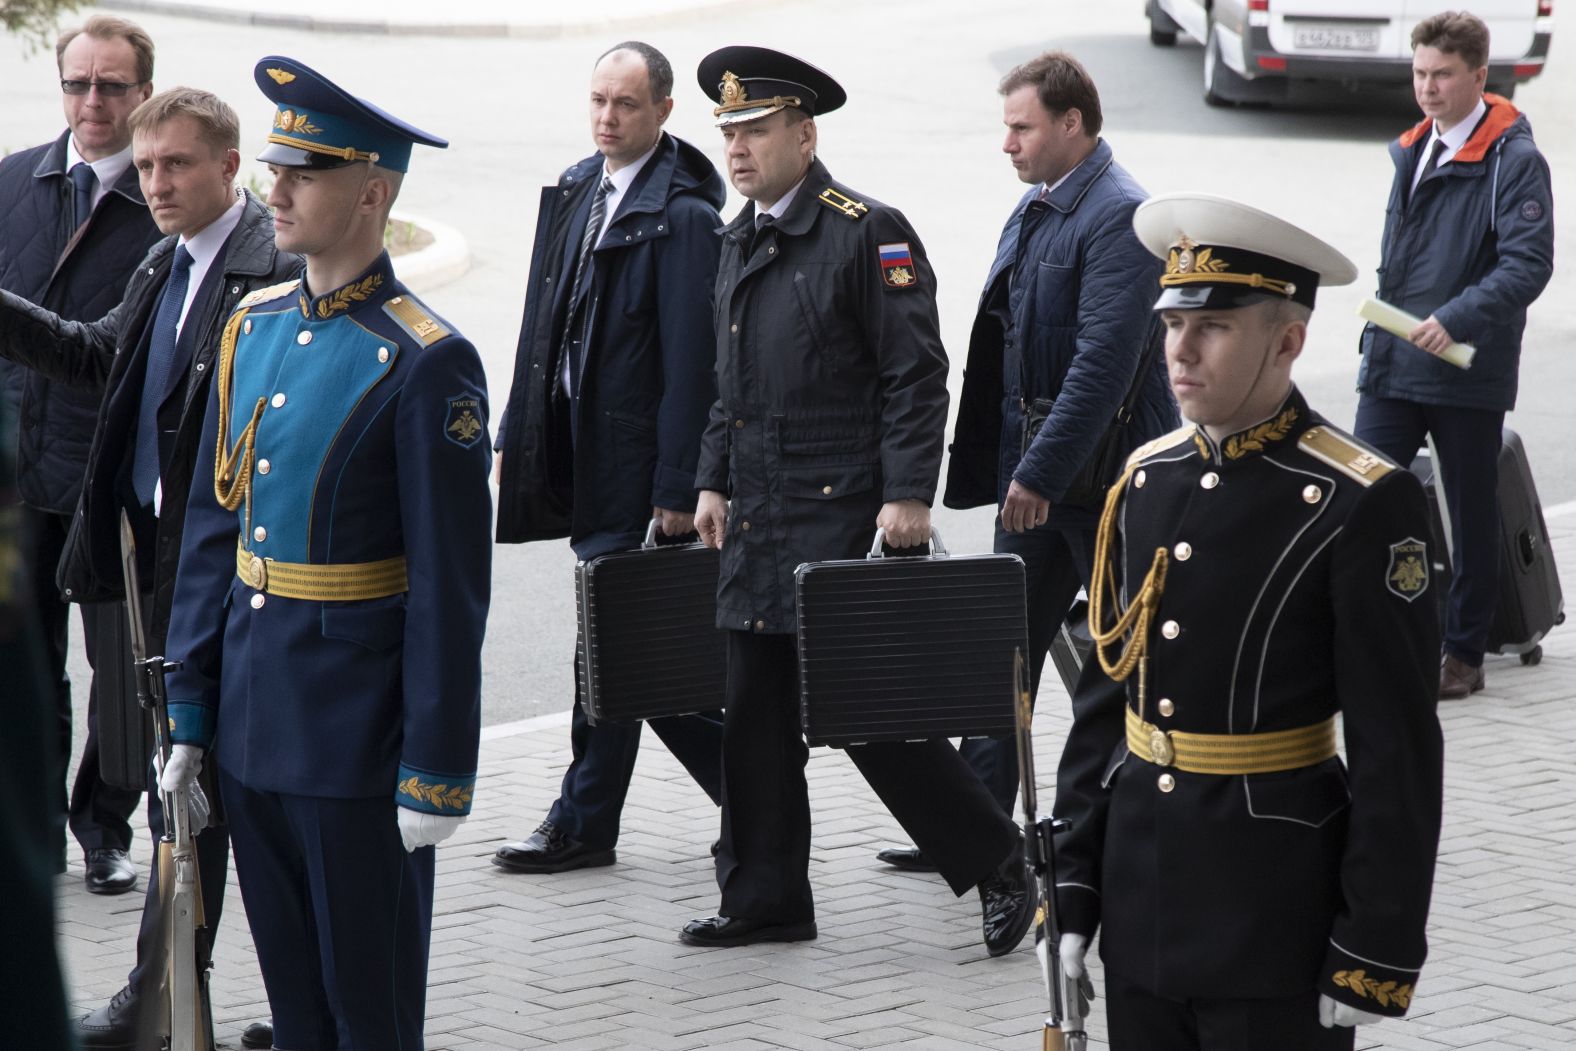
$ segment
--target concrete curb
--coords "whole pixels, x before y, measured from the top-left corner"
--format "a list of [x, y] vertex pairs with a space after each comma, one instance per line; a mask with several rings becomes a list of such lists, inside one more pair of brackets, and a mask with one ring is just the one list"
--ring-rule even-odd
[[458, 230], [446, 224], [407, 213], [395, 212], [389, 217], [392, 223], [410, 223], [432, 235], [432, 243], [416, 251], [395, 257], [395, 269], [400, 280], [414, 292], [421, 294], [430, 292], [458, 278], [469, 270], [471, 260], [468, 242]]
[[97, 7], [121, 12], [162, 15], [219, 22], [319, 32], [359, 34], [548, 39], [604, 33], [615, 27], [622, 30], [659, 27], [690, 19], [737, 11], [741, 4], [765, 4], [771, 0], [677, 0], [669, 10], [649, 11], [650, 5], [630, 4], [630, 12], [555, 20], [528, 21], [513, 16], [526, 14], [535, 4], [488, 5], [498, 9], [497, 17], [470, 22], [414, 17], [365, 17], [349, 2], [300, 5], [308, 10], [257, 11], [231, 0], [98, 0]]

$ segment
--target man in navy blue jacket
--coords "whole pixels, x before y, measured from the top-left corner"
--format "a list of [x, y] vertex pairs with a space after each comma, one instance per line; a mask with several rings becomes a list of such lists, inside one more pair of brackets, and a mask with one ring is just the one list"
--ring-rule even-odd
[[[67, 128], [55, 141], [0, 159], [0, 288], [73, 320], [94, 321], [116, 306], [136, 265], [160, 235], [148, 211], [131, 164], [130, 113], [152, 92], [153, 42], [141, 28], [123, 19], [99, 16], [59, 37], [57, 56]], [[25, 558], [45, 642], [47, 675], [56, 689], [57, 730], [63, 764], [71, 756], [72, 704], [66, 669], [69, 612], [55, 585], [55, 575], [80, 490], [103, 386], [78, 391], [39, 374], [0, 363], [0, 375], [19, 424], [17, 482], [24, 509]], [[132, 835], [128, 821], [141, 793], [107, 784], [100, 775], [96, 690], [90, 689], [85, 748], [68, 806], [63, 788], [59, 802], [85, 855], [87, 888], [96, 893], [120, 894], [136, 886], [136, 873], [126, 857]], [[110, 619], [120, 616], [118, 604], [83, 605], [82, 620], [89, 662], [97, 664], [101, 638], [113, 643]]]
[[[1499, 569], [1497, 470], [1504, 414], [1514, 406], [1526, 310], [1550, 280], [1553, 263], [1552, 190], [1548, 165], [1535, 145], [1528, 120], [1506, 98], [1484, 94], [1489, 48], [1487, 25], [1471, 14], [1448, 12], [1421, 21], [1412, 34], [1415, 94], [1425, 119], [1388, 147], [1396, 169], [1386, 213], [1379, 277], [1379, 298], [1424, 319], [1405, 341], [1370, 324], [1363, 331], [1356, 434], [1402, 464], [1410, 461], [1428, 435], [1434, 442], [1451, 531], [1453, 571], [1445, 617], [1439, 698], [1462, 699], [1484, 687], [1483, 659], [1496, 608]], [[1477, 350], [1470, 372], [1433, 357], [1457, 342], [1474, 344]]]
[[[1006, 131], [1004, 146], [1020, 179], [1029, 185], [1003, 230], [976, 314], [943, 503], [956, 509], [988, 505], [1000, 508], [994, 550], [1022, 556], [1027, 576], [1031, 687], [1036, 693], [1049, 644], [1090, 573], [1098, 508], [1065, 503], [1063, 498], [1110, 425], [1137, 372], [1143, 348], [1159, 336], [1147, 293], [1159, 276], [1159, 265], [1132, 233], [1131, 215], [1148, 194], [1113, 158], [1111, 147], [1099, 137], [1103, 121], [1097, 87], [1076, 57], [1052, 50], [1010, 71], [1001, 83]], [[1004, 810], [1011, 814], [1018, 781], [1015, 742], [1007, 738], [966, 740], [961, 750]], [[1128, 437], [1129, 448], [1176, 427], [1177, 416], [1159, 354], [1145, 373]], [[930, 861], [912, 849], [888, 849], [877, 857], [900, 868], [930, 870]]]
[[[673, 104], [671, 66], [662, 54], [644, 43], [626, 42], [603, 54], [593, 72], [590, 95], [592, 132], [599, 152], [565, 170], [556, 186], [544, 187], [500, 463], [499, 542], [567, 538], [580, 560], [639, 545], [653, 517], [667, 537], [693, 532], [694, 479], [700, 441], [715, 390], [709, 304], [720, 252], [722, 180], [701, 151], [661, 130]], [[494, 864], [514, 872], [544, 873], [613, 864], [621, 812], [637, 755], [642, 725], [589, 724], [578, 697], [572, 714], [572, 760], [548, 817], [528, 839], [499, 847]], [[718, 712], [650, 720], [653, 729], [715, 803], [720, 802], [721, 722]]]

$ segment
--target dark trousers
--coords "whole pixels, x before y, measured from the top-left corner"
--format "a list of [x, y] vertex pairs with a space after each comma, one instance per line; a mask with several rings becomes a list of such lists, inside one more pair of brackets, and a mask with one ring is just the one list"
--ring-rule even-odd
[[[31, 576], [33, 597], [44, 642], [45, 672], [55, 692], [55, 725], [61, 758], [58, 806], [83, 851], [104, 848], [129, 850], [132, 841], [129, 818], [138, 805], [141, 791], [112, 787], [100, 775], [96, 684], [90, 682], [85, 744], [79, 768], [68, 799], [64, 779], [71, 758], [73, 714], [71, 684], [66, 669], [69, 641], [69, 605], [61, 598], [54, 579], [63, 550], [71, 517], [24, 506], [25, 570]], [[90, 665], [95, 663], [101, 617], [124, 615], [118, 602], [81, 606], [85, 647]], [[64, 827], [56, 840], [64, 848]]]
[[[1080, 587], [1089, 586], [1096, 529], [1093, 525], [1061, 527], [1045, 526], [1020, 534], [1005, 532], [998, 520], [993, 551], [1018, 555], [1024, 561], [1027, 605], [1028, 655], [1031, 683], [1031, 699], [1036, 697], [1050, 644], [1064, 621]], [[1019, 784], [1016, 738], [1010, 737], [964, 739], [959, 750], [1006, 814], [1012, 814]]]
[[421, 1051], [433, 893], [435, 851], [431, 846], [407, 854], [402, 845], [392, 796], [369, 799], [318, 798], [251, 790], [221, 770], [220, 778], [244, 903], [272, 1013], [276, 1047], [290, 1051]]
[[1355, 422], [1355, 434], [1401, 465], [1408, 465], [1430, 435], [1440, 460], [1436, 466], [1449, 516], [1452, 544], [1452, 575], [1443, 630], [1444, 652], [1476, 668], [1482, 664], [1498, 598], [1499, 547], [1498, 460], [1502, 444], [1503, 412], [1429, 405], [1401, 399], [1361, 396]]
[[1318, 1021], [1318, 993], [1313, 990], [1292, 997], [1263, 999], [1197, 998], [1181, 1000], [1157, 996], [1107, 969], [1104, 989], [1110, 1051], [1334, 1051], [1351, 1051], [1354, 1045], [1353, 1027], [1324, 1028]]
[[[620, 819], [638, 753], [643, 723], [599, 723], [593, 726], [585, 714], [576, 675], [576, 692], [571, 731], [572, 760], [562, 780], [561, 791], [547, 818], [572, 838], [597, 849], [610, 849], [617, 843]], [[722, 803], [721, 760], [723, 733], [722, 712], [716, 711], [648, 720], [651, 728], [715, 804]]]
[[[146, 895], [136, 943], [136, 962], [126, 982], [147, 1004], [156, 995], [164, 975], [164, 960], [153, 958], [161, 937], [160, 885], [157, 846], [165, 831], [164, 813], [155, 775], [150, 764], [147, 813], [149, 830], [155, 845], [155, 857], [146, 884]], [[222, 913], [230, 850], [228, 829], [223, 825], [207, 828], [195, 838], [198, 873], [209, 947], [215, 943]], [[205, 760], [205, 765], [214, 762], [210, 754]]]
[[[804, 771], [809, 752], [800, 728], [797, 651], [793, 636], [729, 631], [726, 706], [724, 715], [722, 836], [717, 869], [722, 896], [720, 915], [786, 923], [807, 922], [815, 917], [809, 877], [810, 812]], [[1018, 830], [948, 740], [905, 743], [875, 743], [847, 748], [847, 754], [882, 801], [959, 896], [988, 876], [1018, 847]]]

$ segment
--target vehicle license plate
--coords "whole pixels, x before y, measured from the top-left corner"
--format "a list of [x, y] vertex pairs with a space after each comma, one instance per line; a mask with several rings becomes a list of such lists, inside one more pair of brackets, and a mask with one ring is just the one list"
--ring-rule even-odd
[[1348, 51], [1377, 51], [1380, 43], [1380, 29], [1358, 26], [1328, 25], [1298, 26], [1294, 28], [1294, 44], [1298, 49]]

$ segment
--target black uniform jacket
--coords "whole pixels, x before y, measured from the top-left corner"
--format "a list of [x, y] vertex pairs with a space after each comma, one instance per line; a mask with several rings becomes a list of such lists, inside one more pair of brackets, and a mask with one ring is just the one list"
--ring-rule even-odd
[[155, 523], [129, 494], [129, 476], [153, 319], [169, 273], [177, 238], [170, 236], [156, 243], [133, 273], [122, 298], [101, 320], [90, 323], [71, 321], [0, 291], [0, 353], [59, 384], [104, 392], [90, 446], [85, 477], [59, 573], [61, 593], [73, 601], [103, 601], [123, 596], [119, 546], [119, 510], [129, 506], [138, 544], [142, 584], [155, 595], [151, 611], [154, 640], [162, 640], [169, 617], [186, 506], [216, 351], [224, 323], [244, 295], [283, 280], [300, 269], [300, 257], [276, 250], [271, 214], [261, 200], [245, 190], [247, 201], [240, 219], [207, 275], [221, 282], [183, 329], [193, 342], [185, 378], [175, 385], [159, 409], [162, 503], [166, 513]]
[[[1106, 967], [1164, 997], [1260, 998], [1319, 991], [1366, 1011], [1399, 1016], [1407, 1007], [1426, 952], [1425, 929], [1441, 815], [1443, 741], [1435, 712], [1440, 638], [1428, 569], [1425, 495], [1415, 477], [1319, 419], [1294, 389], [1277, 415], [1218, 444], [1188, 427], [1139, 448], [1130, 459], [1120, 509], [1124, 593], [1136, 591], [1160, 547], [1171, 557], [1150, 640], [1145, 696], [1140, 699], [1138, 673], [1117, 685], [1091, 659], [1074, 695], [1074, 720], [1060, 765], [1055, 813], [1074, 827], [1058, 839], [1058, 898], [1067, 930], [1091, 935], [1099, 924]], [[1283, 773], [1226, 776], [1163, 769], [1127, 752], [1123, 709], [1141, 705], [1143, 717], [1163, 730], [1222, 735], [1292, 730], [1341, 714], [1346, 756]]]
[[702, 442], [696, 488], [725, 492], [731, 499], [718, 591], [718, 627], [779, 633], [795, 631], [794, 571], [803, 562], [854, 557], [869, 549], [883, 502], [934, 499], [947, 415], [947, 360], [939, 337], [933, 273], [917, 236], [901, 213], [841, 185], [816, 160], [781, 219], [764, 230], [750, 252], [756, 222], [753, 204], [725, 229], [715, 297], [718, 397]]

